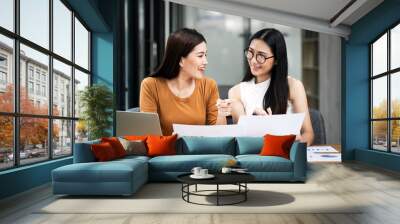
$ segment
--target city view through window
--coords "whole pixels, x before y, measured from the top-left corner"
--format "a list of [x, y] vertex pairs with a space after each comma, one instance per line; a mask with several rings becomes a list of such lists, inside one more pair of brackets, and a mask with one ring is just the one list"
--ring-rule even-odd
[[371, 44], [370, 48], [371, 54], [371, 111], [371, 142], [372, 148], [376, 150], [400, 153], [400, 89], [398, 88], [400, 85], [400, 58], [395, 56], [400, 54], [400, 25], [398, 25], [388, 31]]
[[[13, 0], [1, 0], [0, 5], [0, 160], [0, 170], [71, 155], [74, 141], [82, 141], [87, 139], [85, 123], [80, 121], [79, 92], [89, 85], [90, 75], [90, 33], [81, 21], [68, 6], [59, 0], [20, 0], [19, 14], [20, 24], [14, 24], [15, 5]], [[43, 13], [50, 10], [52, 13]], [[21, 31], [17, 34], [15, 30]]]

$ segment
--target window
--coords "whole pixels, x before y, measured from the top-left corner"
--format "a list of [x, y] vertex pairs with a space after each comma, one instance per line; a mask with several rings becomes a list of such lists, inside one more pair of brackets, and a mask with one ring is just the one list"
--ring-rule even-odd
[[36, 72], [36, 76], [35, 76], [37, 81], [40, 81], [40, 70], [37, 69]]
[[44, 73], [43, 72], [41, 78], [42, 76], [42, 82], [46, 82], [46, 74]]
[[42, 96], [46, 97], [46, 86], [43, 86], [42, 84]]
[[7, 59], [5, 55], [0, 55], [0, 67], [4, 67], [3, 68], [7, 67]]
[[75, 18], [75, 60], [76, 64], [77, 64], [86, 69], [89, 69], [89, 33], [79, 20]]
[[[0, 29], [0, 83], [8, 82], [6, 88], [0, 90], [0, 122], [2, 127], [0, 131], [0, 170], [8, 169], [61, 157], [72, 155], [76, 132], [79, 131], [80, 139], [87, 139], [86, 125], [76, 128], [79, 118], [79, 113], [74, 113], [74, 106], [80, 98], [76, 94], [81, 90], [67, 87], [89, 85], [90, 75], [90, 32], [85, 24], [65, 1], [59, 0], [0, 0], [0, 26], [5, 29]], [[19, 81], [19, 87], [15, 88], [14, 75]], [[14, 51], [19, 60], [15, 61]], [[18, 108], [18, 112], [14, 111], [15, 104]], [[14, 93], [15, 89], [19, 90], [18, 94]], [[14, 134], [14, 129], [20, 130]], [[20, 22], [14, 24], [14, 20]], [[60, 82], [64, 82], [61, 88]]]
[[397, 89], [400, 84], [400, 23], [398, 25], [388, 30], [382, 35], [370, 44], [371, 60], [371, 73], [370, 77], [371, 87], [370, 93], [371, 97], [371, 149], [395, 153], [400, 153], [400, 91]]
[[13, 8], [14, 0], [1, 0], [0, 3], [0, 26], [11, 31], [15, 30], [14, 29], [13, 16], [14, 18], [14, 12]]
[[2, 85], [6, 85], [7, 83], [7, 74], [5, 72], [1, 71], [0, 72], [0, 84]]
[[28, 84], [28, 90], [29, 94], [33, 94], [34, 92], [34, 86], [33, 82], [29, 81]]
[[36, 95], [40, 95], [40, 84], [36, 84]]
[[29, 75], [29, 79], [32, 80], [34, 79], [34, 74], [33, 67], [31, 66], [29, 66], [29, 72], [28, 70]]

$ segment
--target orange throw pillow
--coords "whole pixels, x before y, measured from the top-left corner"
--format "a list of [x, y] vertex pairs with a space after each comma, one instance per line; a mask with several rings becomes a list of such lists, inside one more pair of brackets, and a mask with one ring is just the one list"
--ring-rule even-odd
[[292, 135], [276, 136], [268, 134], [264, 136], [264, 142], [263, 147], [260, 153], [260, 155], [265, 156], [278, 156], [290, 159], [290, 149], [294, 141], [295, 141], [296, 135]]
[[117, 157], [118, 158], [125, 157], [126, 155], [126, 151], [123, 146], [120, 142], [118, 138], [114, 137], [103, 137], [101, 140], [101, 142], [109, 142], [112, 147]]
[[140, 140], [145, 142], [147, 138], [147, 136], [123, 136], [124, 139], [131, 141], [135, 141]]
[[91, 149], [96, 159], [96, 160], [101, 162], [103, 161], [107, 161], [112, 160], [117, 158], [117, 157], [113, 148], [111, 144], [107, 142], [103, 142], [98, 144], [93, 144], [91, 145]]
[[177, 135], [174, 135], [170, 136], [148, 136], [146, 141], [148, 149], [148, 156], [155, 157], [153, 156], [170, 155], [174, 155], [176, 154], [176, 150], [175, 146], [177, 138]]

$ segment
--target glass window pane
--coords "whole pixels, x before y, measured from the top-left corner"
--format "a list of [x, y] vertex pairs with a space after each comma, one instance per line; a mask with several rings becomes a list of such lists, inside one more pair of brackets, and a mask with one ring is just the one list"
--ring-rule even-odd
[[86, 122], [83, 120], [77, 120], [79, 121], [75, 121], [75, 143], [79, 142], [83, 142], [88, 141], [88, 130]]
[[0, 35], [0, 111], [5, 112], [14, 112], [14, 90], [13, 55], [13, 40], [2, 35]]
[[20, 120], [20, 163], [25, 164], [32, 163], [48, 159], [49, 158], [48, 149], [48, 119], [40, 118], [21, 117]]
[[13, 0], [1, 0], [0, 3], [0, 26], [7, 29], [11, 31], [14, 31], [14, 22], [13, 24], [14, 11]]
[[21, 35], [27, 39], [40, 45], [43, 47], [48, 48], [49, 44], [49, 0], [34, 0], [36, 1], [28, 0], [20, 0], [20, 29]]
[[391, 143], [391, 151], [393, 152], [400, 153], [400, 120], [394, 120], [392, 121], [391, 122]]
[[0, 166], [0, 170], [3, 169], [7, 168], [12, 167], [14, 163], [13, 144], [13, 128], [14, 130], [13, 122], [13, 118], [10, 116], [0, 116]]
[[373, 121], [372, 124], [372, 128], [373, 136], [372, 134], [373, 144], [373, 149], [384, 151], [387, 151], [387, 121]]
[[59, 0], [53, 0], [53, 18], [54, 16], [53, 25], [53, 51], [69, 60], [72, 60], [71, 56], [72, 46], [71, 40], [72, 36], [72, 23], [71, 25], [72, 12]]
[[394, 117], [400, 118], [400, 88], [399, 90], [400, 82], [400, 72], [396, 73], [391, 75], [391, 116]]
[[89, 69], [89, 33], [86, 29], [76, 17], [75, 20], [75, 63], [86, 69]]
[[36, 114], [47, 115], [48, 113], [49, 100], [48, 93], [48, 64], [49, 58], [48, 56], [22, 44], [21, 43], [20, 64], [20, 80], [21, 84], [20, 91], [20, 107], [21, 113], [30, 114]]
[[81, 112], [80, 103], [80, 94], [85, 88], [85, 87], [89, 85], [89, 75], [80, 71], [81, 70], [75, 69], [75, 117], [80, 117]]
[[391, 30], [391, 69], [394, 69], [400, 67], [400, 24]]
[[72, 153], [72, 121], [70, 120], [54, 120], [53, 123], [53, 157], [59, 157], [69, 155], [73, 154]]
[[67, 117], [72, 117], [72, 83], [71, 66], [65, 64], [59, 61], [54, 59], [53, 62], [53, 92], [52, 90], [53, 96], [53, 115]]
[[387, 118], [387, 77], [386, 76], [379, 78], [372, 81], [372, 94], [373, 100], [372, 98], [373, 110], [373, 114], [372, 118]]
[[373, 75], [376, 75], [387, 71], [387, 34], [385, 34], [374, 43], [373, 44], [372, 48], [373, 48], [372, 62], [373, 70]]

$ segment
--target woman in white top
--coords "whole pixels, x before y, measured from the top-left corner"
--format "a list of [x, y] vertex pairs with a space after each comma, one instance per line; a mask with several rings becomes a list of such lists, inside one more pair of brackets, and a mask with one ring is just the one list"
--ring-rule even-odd
[[250, 39], [248, 48], [244, 51], [249, 66], [242, 82], [236, 85], [229, 90], [229, 99], [225, 100], [220, 100], [217, 105], [220, 111], [227, 115], [231, 114], [235, 123], [237, 122], [240, 115], [267, 115], [305, 112], [305, 119], [302, 125], [301, 134], [297, 139], [310, 145], [313, 141], [314, 135], [308, 110], [308, 105], [305, 91], [302, 82], [293, 78], [288, 75], [288, 67], [286, 46], [283, 35], [277, 29], [263, 29], [254, 34]]

